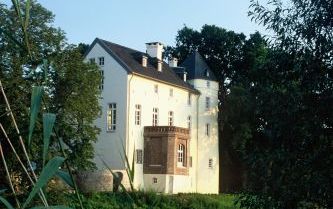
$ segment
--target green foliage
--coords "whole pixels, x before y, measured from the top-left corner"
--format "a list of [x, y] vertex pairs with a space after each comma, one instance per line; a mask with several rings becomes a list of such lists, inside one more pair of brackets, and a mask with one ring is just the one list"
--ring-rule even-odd
[[23, 208], [25, 208], [31, 201], [41, 188], [45, 186], [49, 180], [49, 179], [53, 177], [54, 175], [58, 170], [61, 165], [64, 161], [64, 158], [60, 157], [55, 157], [49, 161], [43, 169], [38, 179], [38, 180], [30, 193], [28, 197], [23, 205]]
[[242, 155], [249, 169], [247, 190], [240, 198], [241, 206], [247, 208], [327, 208], [333, 207], [332, 196], [332, 174], [330, 167], [333, 161], [333, 156], [331, 151], [333, 132], [333, 112], [331, 106], [333, 106], [333, 62], [332, 58], [333, 50], [333, 30], [331, 25], [333, 4], [329, 1], [293, 0], [286, 6], [282, 1], [274, 0], [264, 7], [256, 1], [252, 1], [250, 14], [254, 20], [264, 25], [275, 33], [275, 37], [263, 63], [253, 66], [253, 72], [258, 71], [250, 80], [252, 85], [247, 87], [250, 101], [254, 102], [253, 110], [254, 120], [247, 119], [253, 127], [251, 140], [243, 140], [241, 149]]
[[224, 86], [228, 85], [228, 80], [232, 79], [233, 76], [238, 68], [243, 53], [242, 50], [245, 40], [245, 35], [241, 33], [239, 34], [214, 25], [204, 25], [199, 32], [185, 26], [179, 31], [176, 37], [176, 47], [172, 48], [168, 47], [166, 51], [166, 56], [170, 57], [171, 56], [178, 58], [181, 63], [191, 52], [197, 51], [204, 57], [205, 57], [208, 64], [220, 82], [222, 93], [224, 90]]
[[31, 140], [34, 129], [39, 111], [40, 111], [41, 104], [43, 93], [43, 87], [41, 86], [36, 86], [32, 88], [31, 100], [30, 111], [30, 115], [29, 132], [28, 141], [28, 145], [31, 145]]
[[0, 196], [0, 200], [7, 208], [8, 209], [14, 209], [14, 207], [4, 198]]
[[[54, 129], [55, 114], [48, 113], [43, 115], [43, 138], [41, 135], [42, 130], [38, 117], [38, 113], [42, 103], [42, 96], [44, 108], [53, 110], [64, 104], [52, 103], [56, 98], [54, 89], [56, 89], [56, 79], [51, 75], [56, 75], [53, 62], [59, 61], [60, 53], [64, 54], [68, 51], [79, 51], [74, 46], [70, 46], [64, 49], [65, 39], [62, 31], [52, 27], [53, 15], [34, 0], [20, 1], [12, 0], [13, 5], [12, 8], [7, 8], [4, 4], [0, 4], [0, 41], [0, 76], [5, 85], [5, 91], [1, 88], [3, 96], [0, 100], [0, 104], [1, 116], [7, 116], [7, 111], [11, 109], [7, 101], [5, 103], [4, 98], [8, 98], [11, 104], [15, 100], [13, 111], [9, 112], [11, 117], [4, 117], [4, 125], [3, 134], [8, 135], [14, 138], [19, 137], [21, 143], [14, 141], [14, 150], [5, 150], [5, 155], [11, 157], [11, 167], [20, 180], [20, 189], [27, 189], [21, 172], [17, 166], [14, 159], [19, 160], [20, 164], [25, 172], [28, 176], [29, 183], [33, 185], [33, 188], [24, 204], [23, 209], [27, 206], [36, 194], [38, 193], [44, 206], [35, 208], [69, 208], [62, 206], [48, 206], [47, 200], [42, 189], [58, 169], [64, 158], [56, 157], [51, 160], [44, 166], [48, 154], [57, 154], [58, 150], [55, 142], [50, 139]], [[96, 75], [96, 67], [83, 63], [82, 54], [75, 56], [76, 60], [68, 59], [62, 61], [67, 61], [67, 67], [78, 67], [91, 72], [95, 70]], [[97, 96], [100, 77], [94, 79], [93, 74], [90, 74], [93, 82], [83, 83], [95, 93], [95, 103], [89, 101], [91, 106], [92, 111], [98, 109]], [[30, 150], [30, 156], [26, 153], [25, 142], [23, 142], [20, 130], [23, 130], [23, 135], [28, 134], [28, 142]], [[29, 104], [26, 98], [30, 96], [30, 90], [31, 86], [35, 86], [32, 93], [30, 111], [26, 111]], [[11, 151], [17, 154], [16, 149], [19, 144], [23, 150], [22, 156], [12, 155]], [[41, 149], [42, 149], [43, 168], [38, 178], [36, 174], [40, 169]], [[22, 157], [26, 158], [30, 171], [28, 172], [20, 159]], [[92, 119], [79, 130], [83, 131], [90, 128]], [[84, 138], [86, 147], [90, 145], [92, 139], [88, 137]], [[85, 147], [80, 147], [75, 150], [67, 149], [73, 152], [84, 151]], [[37, 169], [31, 165], [31, 160], [36, 161]], [[66, 156], [62, 148], [60, 143], [58, 143], [62, 154]], [[15, 118], [21, 119], [18, 128]], [[76, 189], [76, 194], [80, 203], [81, 208], [83, 208], [79, 197]], [[30, 112], [30, 121], [26, 120], [28, 112]], [[44, 144], [43, 148], [40, 144], [42, 137]], [[62, 121], [68, 123], [73, 121], [72, 118], [70, 120]], [[94, 116], [90, 117], [97, 117], [98, 111], [96, 111]], [[62, 172], [62, 177], [69, 177]], [[7, 97], [4, 92], [9, 92], [9, 96]], [[49, 147], [52, 148], [52, 153], [49, 153]], [[83, 165], [86, 159], [81, 159]], [[46, 93], [43, 96], [43, 87]], [[71, 170], [67, 163], [67, 169]], [[84, 99], [79, 102], [85, 103]], [[82, 121], [86, 122], [84, 116]], [[57, 130], [55, 134], [58, 138]], [[87, 158], [92, 157], [87, 154]], [[6, 139], [10, 142], [9, 138]]]
[[52, 133], [54, 124], [56, 119], [56, 115], [51, 113], [44, 113], [43, 116], [43, 166], [45, 165], [47, 158], [48, 151], [50, 142], [50, 138]]
[[135, 159], [135, 150], [133, 150], [132, 163], [131, 165], [128, 158], [127, 154], [126, 156], [126, 151], [124, 146], [122, 143], [122, 149], [123, 153], [119, 153], [123, 162], [125, 162], [126, 168], [126, 173], [128, 177], [130, 185], [131, 191], [134, 191], [134, 184], [133, 186], [135, 168], [134, 165]]
[[[194, 30], [185, 26], [178, 33], [176, 39], [176, 48], [167, 47], [165, 55], [179, 58], [181, 63], [191, 52], [196, 50], [202, 55], [216, 76], [219, 83], [219, 91], [218, 93], [219, 107], [219, 130], [220, 162], [222, 162], [221, 169], [222, 178], [220, 178], [221, 185], [220, 189], [227, 192], [234, 191], [241, 186], [241, 182], [231, 182], [229, 178], [225, 176], [226, 170], [231, 166], [241, 170], [244, 166], [241, 157], [241, 147], [245, 145], [245, 141], [252, 138], [255, 119], [252, 111], [255, 106], [255, 102], [249, 90], [254, 83], [253, 79], [262, 78], [256, 68], [262, 65], [267, 60], [268, 49], [266, 41], [258, 32], [250, 35], [248, 39], [241, 32], [240, 34], [212, 25], [204, 25], [200, 31]], [[242, 178], [238, 170], [237, 175], [239, 175], [238, 179]], [[228, 168], [223, 165], [229, 166]]]
[[[236, 196], [228, 195], [215, 195], [193, 194], [186, 194], [168, 195], [158, 194], [151, 192], [131, 192], [127, 194], [125, 193], [96, 193], [85, 196], [84, 200], [84, 204], [87, 209], [93, 209], [97, 208], [102, 209], [116, 208], [123, 209], [131, 209], [135, 208], [139, 209], [147, 209], [151, 208], [158, 209], [235, 209], [239, 207], [233, 203]], [[74, 196], [70, 194], [64, 194], [60, 199], [67, 201], [72, 202]], [[79, 205], [75, 203], [70, 206], [75, 208]]]
[[72, 167], [83, 170], [87, 170], [95, 168], [94, 163], [91, 161], [94, 155], [92, 143], [96, 141], [99, 130], [93, 123], [101, 111], [98, 102], [100, 92], [99, 88], [100, 78], [100, 74], [97, 66], [84, 63], [83, 58], [79, 50], [75, 47], [70, 46], [60, 52], [57, 56], [53, 57], [50, 71], [51, 77], [49, 81], [53, 87], [50, 94], [54, 96], [49, 101], [50, 110], [57, 113], [57, 129], [59, 135], [68, 148], [66, 152], [68, 155], [68, 161]]
[[[19, 127], [23, 135], [28, 135], [28, 141], [32, 141], [30, 149], [32, 160], [36, 162], [42, 161], [42, 155], [38, 154], [43, 152], [42, 141], [32, 139], [42, 139], [42, 123], [38, 116], [37, 107], [30, 106], [29, 99], [36, 96], [30, 94], [32, 86], [44, 86], [44, 93], [43, 100], [49, 111], [57, 114], [57, 120], [55, 126], [66, 145], [69, 164], [74, 167], [81, 169], [94, 169], [92, 143], [97, 139], [98, 129], [92, 124], [99, 114], [99, 108], [98, 104], [100, 76], [97, 66], [83, 63], [83, 57], [81, 53], [85, 45], [78, 47], [66, 44], [63, 31], [53, 27], [54, 15], [34, 0], [30, 2], [24, 1], [14, 1], [20, 3], [11, 8], [7, 8], [5, 4], [0, 4], [0, 76], [9, 100], [13, 105], [13, 114], [20, 117]], [[9, 135], [15, 138], [16, 133], [8, 117], [1, 117], [5, 129]], [[17, 165], [7, 146], [3, 152], [8, 153], [8, 165], [14, 169]], [[56, 142], [52, 136], [50, 142], [50, 154], [58, 154]], [[4, 102], [0, 97], [0, 116], [5, 115], [6, 110]], [[28, 27], [25, 18], [29, 17]], [[14, 146], [18, 145], [18, 141], [14, 141]], [[31, 120], [27, 117], [30, 112]], [[23, 18], [17, 18], [19, 14]], [[27, 37], [28, 43], [24, 42]], [[30, 54], [27, 52], [29, 46]], [[34, 136], [31, 135], [34, 130]]]
[[29, 208], [32, 209], [72, 209], [70, 207], [64, 206], [51, 206], [47, 207], [43, 206], [36, 206], [38, 207]]
[[73, 182], [71, 177], [68, 172], [62, 171], [63, 170], [58, 170], [55, 175], [61, 179], [63, 181], [69, 186], [72, 188], [74, 188], [74, 182]]

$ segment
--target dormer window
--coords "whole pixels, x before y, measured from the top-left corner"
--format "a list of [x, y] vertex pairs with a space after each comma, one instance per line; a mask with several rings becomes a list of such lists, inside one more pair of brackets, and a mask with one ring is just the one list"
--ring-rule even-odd
[[163, 61], [159, 60], [157, 62], [157, 70], [160, 72], [162, 72], [162, 69]]
[[143, 55], [142, 58], [142, 65], [143, 67], [147, 67], [147, 63], [148, 57]]

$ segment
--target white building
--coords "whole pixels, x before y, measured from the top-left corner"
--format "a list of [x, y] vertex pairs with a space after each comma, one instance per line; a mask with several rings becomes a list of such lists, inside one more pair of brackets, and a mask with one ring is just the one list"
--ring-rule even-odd
[[131, 165], [134, 159], [134, 185], [136, 189], [153, 190], [166, 193], [192, 192], [205, 193], [218, 193], [219, 176], [218, 127], [217, 117], [218, 109], [218, 84], [212, 72], [198, 52], [191, 54], [178, 68], [176, 59], [170, 60], [169, 65], [161, 60], [163, 47], [160, 42], [146, 43], [147, 53], [141, 52], [100, 39], [96, 38], [86, 54], [85, 59], [98, 64], [104, 78], [101, 85], [102, 93], [100, 103], [102, 110], [101, 118], [96, 121], [96, 125], [102, 130], [95, 146], [95, 161], [99, 170], [103, 171], [106, 169], [102, 160], [112, 169], [124, 171], [126, 164], [121, 156], [124, 148]]

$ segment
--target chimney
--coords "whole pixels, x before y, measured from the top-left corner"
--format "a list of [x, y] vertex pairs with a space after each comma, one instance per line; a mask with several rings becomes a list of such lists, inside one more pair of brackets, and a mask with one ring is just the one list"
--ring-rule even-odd
[[147, 61], [148, 57], [144, 55], [142, 57], [142, 65], [143, 67], [147, 67]]
[[162, 54], [163, 48], [163, 44], [159, 42], [153, 42], [149, 43], [146, 43], [147, 54], [150, 56], [154, 58], [157, 58], [158, 60], [162, 60]]
[[160, 72], [162, 72], [162, 68], [163, 62], [162, 60], [158, 60], [157, 63], [157, 70]]
[[177, 67], [178, 61], [178, 59], [176, 58], [173, 58], [169, 59], [169, 66], [172, 67]]

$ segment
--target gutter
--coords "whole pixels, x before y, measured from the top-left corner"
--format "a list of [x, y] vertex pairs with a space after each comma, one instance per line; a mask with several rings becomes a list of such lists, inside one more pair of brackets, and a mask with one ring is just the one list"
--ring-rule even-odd
[[[129, 156], [129, 125], [130, 121], [129, 118], [130, 104], [131, 104], [130, 102], [131, 98], [130, 100], [131, 92], [131, 83], [133, 76], [133, 74], [131, 74], [131, 78], [130, 78], [128, 83], [127, 102], [127, 119], [126, 136], [126, 156]], [[126, 164], [125, 165], [126, 167]]]
[[197, 135], [196, 140], [197, 142], [196, 147], [197, 151], [196, 166], [196, 194], [198, 191], [198, 164], [199, 154], [198, 150], [199, 144], [198, 145], [199, 141], [199, 98], [201, 94], [199, 94], [197, 98], [197, 110], [196, 115], [197, 119], [196, 117]]
[[163, 83], [171, 86], [177, 87], [181, 89], [183, 89], [189, 91], [194, 94], [199, 95], [200, 93], [199, 91], [195, 89], [187, 88], [183, 86], [178, 85], [171, 83], [161, 80], [151, 77], [147, 76], [134, 72], [132, 72], [132, 74], [146, 79], [161, 82], [159, 83]]

